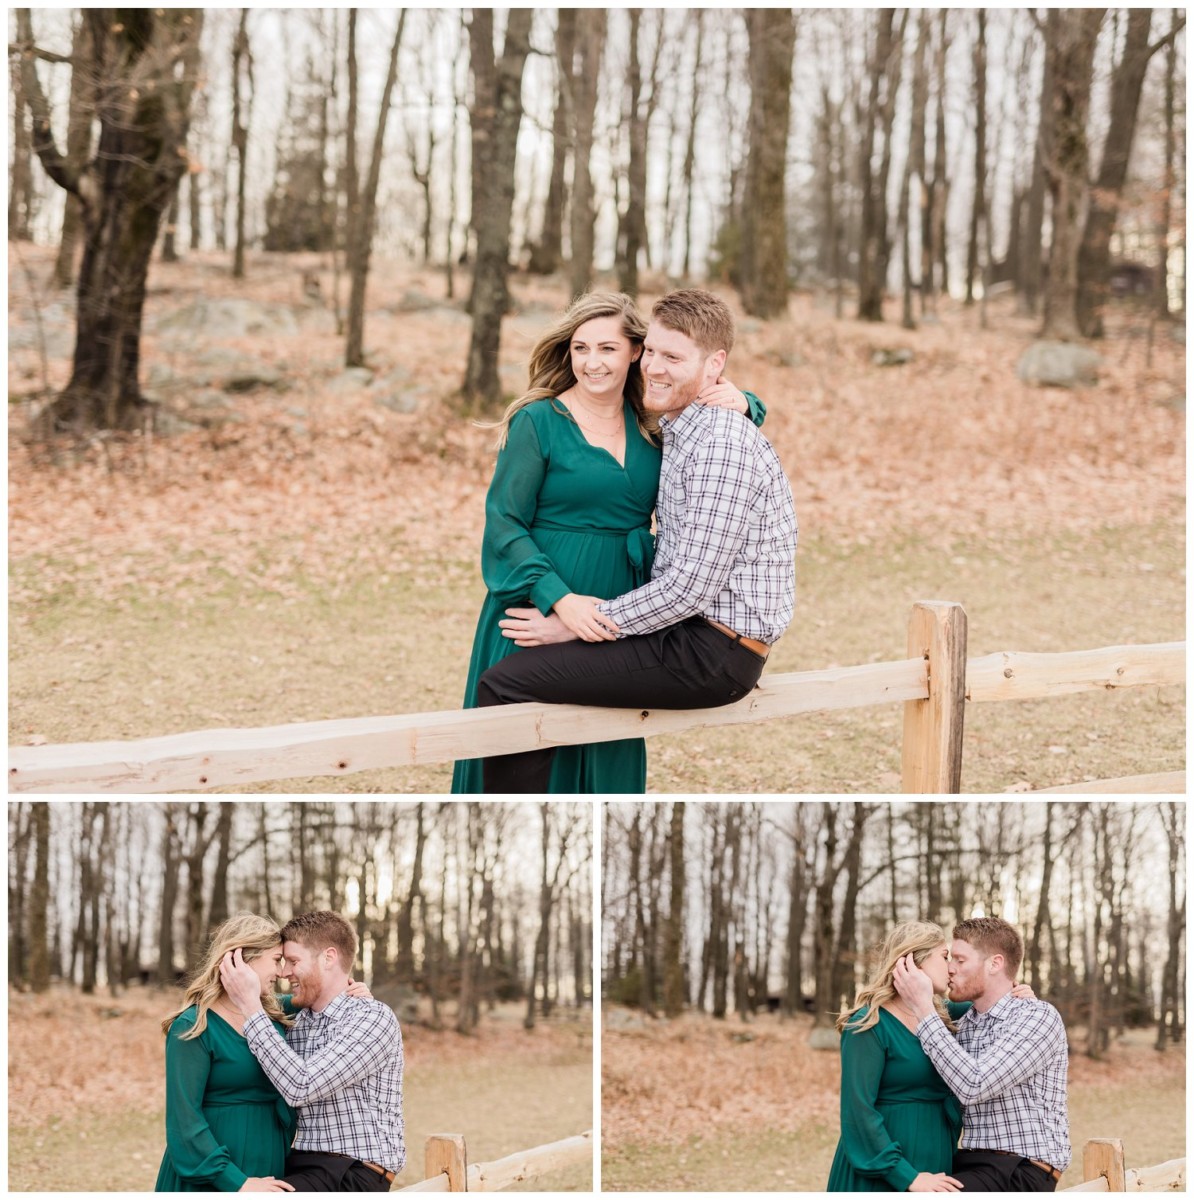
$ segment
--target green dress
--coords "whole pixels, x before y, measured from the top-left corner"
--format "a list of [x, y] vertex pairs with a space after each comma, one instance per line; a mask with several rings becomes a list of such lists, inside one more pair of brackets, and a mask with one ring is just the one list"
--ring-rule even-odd
[[[181, 1036], [194, 1026], [198, 1011], [193, 1005], [175, 1018], [166, 1039], [166, 1147], [154, 1190], [160, 1192], [203, 1191], [238, 1191], [248, 1177], [282, 1176], [296, 1126], [295, 1115], [265, 1075], [241, 1034], [210, 1009], [205, 1030], [196, 1038], [184, 1041]], [[286, 1031], [275, 1022], [281, 1036]]]
[[[962, 1107], [925, 1054], [916, 1035], [892, 1014], [880, 1009], [878, 1024], [858, 1034], [847, 1027], [841, 1035], [841, 1134], [826, 1189], [830, 1192], [906, 1191], [919, 1172], [949, 1172], [962, 1127]], [[951, 1016], [957, 1017], [970, 1005], [950, 1005]], [[863, 1009], [851, 1022], [861, 1021], [867, 1013]]]
[[[544, 615], [568, 592], [610, 599], [648, 582], [655, 548], [650, 524], [659, 484], [661, 447], [639, 435], [630, 403], [623, 406], [627, 433], [624, 465], [606, 450], [591, 445], [559, 400], [540, 400], [527, 405], [510, 421], [507, 444], [499, 453], [487, 497], [481, 568], [487, 592], [479, 618], [467, 677], [464, 708], [476, 708], [478, 680], [485, 670], [519, 648], [498, 627], [507, 607], [535, 607]], [[559, 748], [554, 757], [550, 786], [552, 794], [643, 793], [646, 789], [646, 750], [643, 738]], [[483, 759], [457, 761], [452, 780], [452, 793], [481, 793]], [[748, 392], [749, 419], [761, 426], [766, 407]]]

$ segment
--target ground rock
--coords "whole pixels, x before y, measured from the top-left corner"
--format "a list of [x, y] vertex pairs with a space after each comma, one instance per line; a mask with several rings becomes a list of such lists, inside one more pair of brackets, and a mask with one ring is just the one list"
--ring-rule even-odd
[[331, 394], [344, 395], [356, 393], [368, 387], [374, 378], [373, 370], [363, 367], [349, 367], [327, 382], [324, 389]]
[[1022, 382], [1039, 386], [1079, 387], [1097, 384], [1100, 355], [1086, 347], [1060, 342], [1037, 341], [1027, 349], [1018, 362], [1017, 373]]
[[158, 319], [156, 327], [158, 332], [190, 337], [196, 335], [211, 339], [238, 338], [256, 335], [291, 336], [299, 333], [299, 325], [292, 309], [288, 305], [263, 303], [241, 298], [210, 298], [202, 297]]
[[879, 348], [872, 352], [872, 364], [883, 367], [905, 365], [915, 360], [915, 354], [910, 348], [904, 347], [896, 348]]
[[646, 1029], [646, 1020], [641, 1014], [621, 1007], [608, 1006], [603, 1011], [603, 1018], [604, 1028], [621, 1031], [642, 1030]]
[[429, 394], [430, 388], [412, 382], [410, 371], [399, 365], [383, 377], [375, 380], [369, 385], [369, 393], [374, 402], [390, 411], [401, 414], [409, 414], [416, 411], [423, 397]]
[[830, 1050], [837, 1051], [840, 1044], [840, 1036], [837, 1030], [832, 1026], [815, 1027], [809, 1034], [809, 1046], [815, 1050]]

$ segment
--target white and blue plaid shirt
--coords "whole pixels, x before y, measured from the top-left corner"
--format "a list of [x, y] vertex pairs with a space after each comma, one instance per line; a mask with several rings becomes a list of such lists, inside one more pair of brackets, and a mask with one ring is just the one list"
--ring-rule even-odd
[[936, 1014], [923, 1018], [915, 1029], [923, 1049], [946, 1084], [964, 1104], [962, 1150], [999, 1150], [1042, 1161], [1064, 1172], [1071, 1160], [1067, 1107], [1068, 1043], [1059, 1011], [1041, 1000], [1019, 1000], [1007, 994], [983, 1014], [972, 1008], [959, 1020], [956, 1039]]
[[245, 1022], [244, 1032], [249, 1048], [286, 1102], [299, 1111], [294, 1151], [343, 1154], [399, 1173], [405, 1164], [402, 1079], [403, 1049], [400, 1027], [393, 1010], [380, 1002], [339, 994], [320, 1012], [302, 1008], [284, 1041], [264, 1013], [256, 1013]]
[[692, 403], [674, 418], [660, 418], [663, 455], [656, 511], [657, 547], [650, 582], [598, 607], [616, 620], [623, 635], [645, 635], [697, 615], [723, 623], [741, 635], [773, 645], [786, 630], [794, 611], [794, 559], [798, 530], [791, 489], [773, 447], [749, 420], [735, 411]]

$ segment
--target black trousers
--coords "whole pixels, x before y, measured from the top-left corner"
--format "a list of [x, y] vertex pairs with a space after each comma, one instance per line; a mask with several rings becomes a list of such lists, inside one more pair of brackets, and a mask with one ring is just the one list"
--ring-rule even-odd
[[1027, 1159], [984, 1151], [959, 1149], [955, 1151], [951, 1175], [964, 1185], [965, 1192], [1054, 1192], [1058, 1184], [1050, 1175]]
[[365, 1166], [358, 1160], [335, 1154], [304, 1151], [290, 1151], [286, 1159], [284, 1179], [292, 1185], [296, 1191], [359, 1191], [388, 1192], [392, 1185], [384, 1176]]
[[[696, 617], [651, 634], [598, 643], [576, 641], [548, 646], [527, 648], [507, 657], [481, 675], [478, 685], [478, 707], [536, 701], [611, 707], [679, 709], [723, 706], [740, 699], [755, 687], [766, 660]], [[545, 793], [548, 786], [554, 748], [485, 758], [483, 772], [485, 793]]]

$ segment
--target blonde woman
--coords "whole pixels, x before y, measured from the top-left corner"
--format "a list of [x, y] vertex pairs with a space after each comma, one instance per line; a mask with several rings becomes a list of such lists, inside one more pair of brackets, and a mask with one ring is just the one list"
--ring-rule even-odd
[[[499, 454], [487, 497], [481, 568], [487, 591], [477, 626], [466, 685], [464, 708], [476, 707], [478, 681], [483, 672], [518, 648], [500, 628], [508, 607], [533, 607], [543, 614], [556, 613], [570, 631], [586, 641], [608, 640], [615, 634], [592, 617], [592, 599], [622, 595], [649, 580], [654, 549], [650, 525], [659, 484], [662, 451], [642, 402], [643, 383], [639, 362], [647, 326], [629, 296], [611, 293], [586, 293], [539, 339], [530, 355], [528, 391], [509, 406], [500, 423]], [[645, 741], [633, 739], [558, 749], [553, 763], [550, 790], [554, 793], [643, 793], [646, 785]], [[700, 396], [700, 403], [734, 408], [761, 426], [765, 410], [760, 400], [720, 379]], [[482, 793], [482, 760], [457, 761], [452, 784], [453, 793]]]
[[[184, 1006], [161, 1023], [166, 1037], [166, 1146], [154, 1191], [291, 1191], [295, 1189], [281, 1177], [296, 1124], [293, 1110], [284, 1102], [248, 1048], [242, 1032], [244, 1019], [226, 994], [220, 980], [220, 962], [228, 952], [238, 948], [260, 979], [263, 1006], [283, 1037], [290, 1020], [272, 987], [284, 964], [280, 929], [270, 918], [241, 913], [228, 919], [215, 931], [203, 962], [186, 990]], [[367, 989], [357, 983], [353, 994], [367, 994]]]
[[[827, 1185], [827, 1192], [880, 1191], [958, 1191], [963, 1186], [949, 1174], [962, 1126], [962, 1106], [935, 1070], [915, 1034], [917, 1020], [893, 987], [893, 973], [898, 962], [908, 954], [933, 982], [934, 1003], [949, 1028], [971, 1005], [947, 1002], [949, 949], [943, 929], [931, 922], [902, 923], [885, 939], [869, 981], [858, 991], [854, 1005], [843, 1010], [836, 1023], [841, 1035], [841, 1135]], [[1032, 996], [1031, 989], [1022, 985], [1013, 990], [1017, 997]]]

